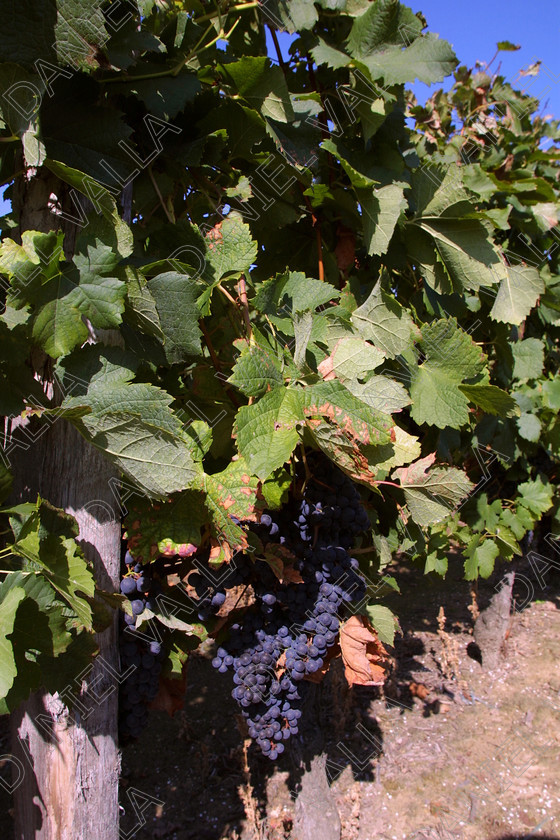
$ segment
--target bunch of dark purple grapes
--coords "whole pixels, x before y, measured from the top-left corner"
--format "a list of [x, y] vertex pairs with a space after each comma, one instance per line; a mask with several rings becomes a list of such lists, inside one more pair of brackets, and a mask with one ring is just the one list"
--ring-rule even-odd
[[135, 561], [131, 554], [127, 551], [125, 557], [126, 574], [121, 578], [120, 589], [121, 593], [127, 597], [131, 604], [132, 616], [125, 614], [125, 623], [130, 626], [134, 626], [136, 622], [136, 617], [142, 614], [146, 608], [153, 611], [155, 610], [157, 594], [161, 591], [158, 581], [154, 580], [151, 568]]
[[123, 630], [120, 637], [121, 672], [125, 672], [132, 666], [134, 671], [119, 685], [119, 735], [138, 738], [148, 721], [148, 706], [158, 694], [160, 675], [165, 654], [160, 643], [156, 641], [148, 641], [142, 638], [134, 638], [134, 634]]
[[146, 639], [145, 635], [135, 630], [136, 619], [147, 609], [155, 610], [156, 604], [155, 599], [160, 589], [158, 581], [154, 579], [151, 569], [135, 561], [128, 551], [125, 556], [125, 572], [120, 585], [121, 593], [130, 599], [132, 610], [132, 617], [125, 612], [119, 638], [121, 673], [125, 673], [132, 665], [133, 671], [119, 686], [119, 731], [121, 736], [138, 737], [147, 723], [149, 703], [155, 699], [159, 688], [159, 678], [165, 654], [159, 641]]
[[273, 759], [284, 751], [284, 742], [298, 732], [298, 722], [301, 715], [300, 681], [323, 668], [329, 649], [337, 642], [341, 616], [345, 606], [361, 601], [365, 595], [365, 585], [358, 573], [358, 562], [347, 554], [356, 536], [369, 526], [369, 520], [353, 483], [329, 461], [316, 455], [312, 478], [306, 482], [303, 498], [293, 498], [280, 510], [263, 514], [259, 524], [246, 523], [264, 543], [275, 542], [284, 545], [295, 557], [294, 567], [301, 577], [298, 582], [280, 582], [265, 561], [251, 559], [246, 555], [237, 555], [229, 573], [218, 585], [209, 583], [213, 573], [203, 567], [194, 582], [202, 597], [201, 615], [210, 614], [225, 597], [226, 590], [241, 583], [250, 583], [255, 595], [255, 606], [245, 614], [243, 621], [232, 625], [228, 638], [218, 650], [212, 664], [223, 674], [232, 668], [234, 685], [232, 695], [239, 704], [247, 721], [249, 732], [266, 755]]

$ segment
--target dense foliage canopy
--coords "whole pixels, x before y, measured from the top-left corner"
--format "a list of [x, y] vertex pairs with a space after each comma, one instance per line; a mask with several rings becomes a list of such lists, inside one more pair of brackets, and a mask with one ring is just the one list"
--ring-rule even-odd
[[[143, 565], [167, 556], [176, 563], [154, 608], [141, 614], [166, 627], [170, 670], [178, 673], [189, 650], [226, 618], [198, 621], [190, 590], [180, 582], [203, 553], [217, 569], [243, 551], [268, 562], [280, 581], [289, 576], [295, 557], [261, 541], [246, 526], [297, 492], [298, 467], [312, 450], [321, 450], [357, 484], [371, 522], [357, 553], [370, 596], [362, 606], [383, 641], [392, 643], [396, 622], [382, 603], [383, 586], [397, 585], [385, 569], [399, 552], [424, 562], [426, 572], [446, 573], [450, 547], [461, 549], [467, 579], [490, 575], [496, 562], [520, 553], [520, 539], [558, 505], [551, 482], [560, 456], [558, 209], [558, 125], [539, 114], [539, 103], [485, 68], [460, 68], [449, 44], [426, 31], [423, 18], [395, 0], [271, 0], [243, 3], [153, 0], [78, 3], [73, 0], [20, 0], [5, 6], [0, 43], [1, 115], [0, 168], [15, 210], [4, 218], [0, 263], [6, 305], [0, 320], [2, 378], [0, 410], [7, 418], [34, 418], [7, 439], [0, 481], [4, 500], [11, 494], [10, 455], [55, 423], [71, 423], [119, 469], [129, 552]], [[3, 509], [7, 536], [1, 586], [0, 691], [7, 712], [41, 684], [53, 690], [94, 653], [92, 631], [106, 623], [109, 606], [131, 610], [126, 597], [100, 592], [75, 540], [78, 531], [72, 517], [42, 499]], [[27, 229], [21, 217], [26, 187], [41, 178], [51, 210], [51, 231]], [[414, 81], [439, 82], [454, 71], [455, 84], [420, 107], [405, 86]], [[296, 34], [287, 52], [267, 56], [266, 31]], [[44, 392], [47, 381], [55, 385], [52, 400]]]

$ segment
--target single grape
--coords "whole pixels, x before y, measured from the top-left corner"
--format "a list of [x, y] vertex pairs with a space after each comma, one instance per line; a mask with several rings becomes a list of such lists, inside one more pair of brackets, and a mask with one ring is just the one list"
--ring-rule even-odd
[[121, 593], [125, 595], [129, 595], [136, 591], [136, 582], [135, 578], [131, 577], [126, 577], [121, 580], [120, 589]]
[[133, 615], [140, 615], [144, 611], [145, 605], [143, 600], [139, 599], [135, 599], [131, 601], [131, 606]]

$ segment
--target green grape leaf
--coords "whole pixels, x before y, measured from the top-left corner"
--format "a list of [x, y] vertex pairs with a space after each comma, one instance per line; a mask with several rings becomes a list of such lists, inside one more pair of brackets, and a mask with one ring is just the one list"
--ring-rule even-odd
[[404, 407], [410, 404], [411, 400], [409, 395], [403, 385], [395, 380], [383, 375], [374, 375], [364, 383], [360, 383], [354, 380], [345, 381], [346, 388], [362, 402], [374, 409], [386, 414], [392, 414], [400, 412]]
[[369, 341], [389, 357], [393, 358], [402, 353], [412, 349], [414, 340], [420, 338], [420, 332], [413, 322], [407, 311], [390, 295], [383, 290], [379, 280], [365, 302], [352, 313], [351, 319], [358, 332], [365, 340]]
[[500, 550], [504, 557], [508, 558], [516, 554], [518, 555], [522, 553], [519, 545], [512, 531], [507, 528], [503, 524], [499, 524], [496, 529], [494, 537], [497, 541]]
[[309, 3], [308, 0], [268, 0], [263, 6], [263, 13], [270, 16], [275, 26], [290, 33], [294, 33], [301, 30], [312, 29], [317, 21], [318, 17], [317, 11], [314, 4]]
[[494, 320], [509, 324], [520, 325], [529, 314], [531, 310], [537, 303], [541, 294], [545, 292], [545, 285], [536, 268], [523, 266], [507, 266], [507, 275], [501, 282], [497, 295], [491, 310], [490, 315]]
[[549, 510], [552, 505], [553, 499], [553, 487], [547, 482], [545, 482], [539, 477], [533, 481], [529, 481], [518, 485], [517, 490], [519, 500], [519, 504], [525, 507], [534, 514], [539, 517]]
[[261, 113], [263, 117], [284, 123], [288, 122], [294, 118], [294, 114], [286, 81], [281, 68], [270, 64], [270, 60], [263, 56], [245, 56], [239, 60], [219, 67], [226, 81], [233, 85], [241, 97], [246, 101], [248, 105]]
[[108, 33], [105, 27], [105, 18], [101, 8], [91, 4], [86, 11], [81, 0], [57, 0], [57, 22], [54, 30], [56, 47], [59, 63], [63, 66], [78, 66], [83, 70], [89, 70], [92, 50], [92, 45], [103, 45], [108, 39]]
[[458, 389], [468, 398], [469, 402], [473, 403], [487, 413], [504, 417], [511, 417], [519, 415], [519, 408], [514, 398], [504, 390], [492, 385], [460, 385]]
[[257, 244], [252, 238], [249, 226], [243, 222], [239, 214], [232, 211], [225, 219], [209, 231], [206, 236], [206, 244], [207, 248], [206, 259], [210, 266], [214, 271], [216, 281], [232, 273], [239, 274], [248, 271], [252, 263], [254, 263], [257, 255]]
[[465, 560], [464, 568], [466, 580], [475, 580], [479, 577], [488, 578], [493, 572], [495, 561], [500, 553], [498, 545], [492, 539], [482, 539], [481, 535], [475, 535], [463, 553]]
[[388, 85], [399, 84], [418, 79], [428, 84], [441, 80], [455, 68], [457, 61], [450, 45], [431, 33], [423, 36], [421, 23], [412, 10], [395, 0], [379, 0], [354, 20], [347, 44], [350, 55], [367, 66], [373, 78], [383, 77]]
[[136, 269], [131, 266], [126, 266], [123, 270], [127, 288], [127, 292], [125, 309], [127, 314], [125, 320], [130, 321], [142, 332], [163, 342], [164, 337], [156, 304], [153, 296], [150, 292], [146, 278]]
[[126, 84], [114, 86], [116, 92], [126, 95], [134, 94], [145, 103], [148, 112], [164, 120], [170, 120], [177, 116], [201, 89], [201, 85], [195, 74], [187, 72], [181, 72], [177, 77], [140, 80], [136, 81], [133, 77], [127, 80]]
[[303, 423], [303, 392], [292, 388], [276, 387], [253, 405], [240, 407], [235, 423], [235, 431], [239, 452], [246, 460], [249, 473], [257, 476], [262, 480], [266, 479], [272, 472], [282, 466], [289, 458], [300, 438], [299, 426]]
[[399, 480], [413, 520], [419, 525], [432, 525], [447, 517], [472, 490], [474, 486], [463, 471], [457, 468], [437, 467], [431, 468], [435, 460], [435, 454], [433, 453], [406, 467], [402, 467], [394, 471], [391, 476], [393, 480]]
[[544, 365], [544, 344], [542, 340], [534, 338], [528, 338], [520, 341], [515, 342], [510, 345], [514, 361], [513, 374], [513, 378], [519, 380], [537, 379], [541, 376]]
[[373, 78], [382, 77], [387, 85], [400, 84], [417, 80], [429, 84], [441, 81], [454, 70], [457, 64], [457, 59], [450, 44], [433, 33], [425, 33], [403, 51], [397, 47], [390, 47], [385, 56], [385, 50], [380, 50], [374, 55], [363, 60]]
[[307, 350], [311, 337], [314, 324], [313, 313], [309, 310], [302, 312], [294, 312], [292, 320], [295, 340], [295, 346], [293, 356], [293, 362], [296, 367], [301, 370], [305, 370], [307, 366], [306, 357]]
[[[29, 625], [20, 627], [19, 632], [20, 640], [25, 639], [25, 649], [35, 649], [55, 658], [66, 652], [74, 636], [69, 632], [67, 611], [62, 601], [48, 579], [39, 573], [33, 574], [26, 574], [18, 571], [10, 574], [3, 582], [3, 588], [22, 587], [26, 594], [26, 599], [35, 601], [39, 611], [46, 616], [48, 624], [45, 628], [46, 632], [44, 636], [35, 632], [35, 628]], [[21, 624], [19, 614], [17, 624]]]
[[128, 257], [133, 251], [133, 239], [131, 230], [121, 218], [114, 198], [108, 190], [88, 175], [61, 162], [50, 159], [45, 160], [45, 166], [58, 177], [76, 189], [92, 202], [96, 213], [101, 213], [114, 231], [119, 252], [122, 257]]
[[86, 395], [67, 398], [63, 403], [63, 407], [71, 408], [86, 405], [92, 412], [74, 422], [80, 432], [94, 445], [103, 451], [105, 455], [150, 497], [160, 498], [189, 487], [199, 471], [195, 463], [193, 442], [184, 431], [180, 420], [169, 408], [173, 398], [158, 388], [149, 384], [137, 383], [126, 385], [101, 383]]
[[340, 297], [340, 292], [326, 282], [313, 278], [306, 277], [302, 272], [288, 272], [277, 276], [261, 284], [252, 302], [253, 306], [260, 312], [271, 315], [277, 315], [279, 308], [289, 305], [292, 312], [314, 311], [316, 308]]
[[[387, 471], [395, 467], [410, 463], [419, 457], [421, 453], [421, 446], [417, 437], [408, 433], [398, 426], [394, 426], [391, 432], [391, 443], [378, 448], [377, 457], [376, 470], [380, 470]], [[381, 457], [386, 451], [390, 453], [386, 459]]]
[[357, 190], [357, 195], [362, 211], [362, 218], [364, 230], [364, 243], [369, 255], [381, 255], [386, 253], [398, 220], [402, 212], [408, 205], [401, 187], [394, 184], [390, 184], [371, 190]]
[[292, 478], [289, 472], [286, 468], [282, 468], [274, 472], [271, 477], [262, 483], [261, 489], [266, 505], [267, 509], [278, 509], [287, 501], [289, 490], [292, 482]]
[[325, 380], [336, 377], [342, 380], [355, 380], [362, 377], [382, 364], [385, 358], [384, 352], [358, 337], [348, 336], [337, 341], [331, 353], [318, 367], [319, 371]]
[[468, 397], [460, 388], [463, 380], [474, 378], [482, 371], [484, 364], [483, 354], [468, 334], [461, 330], [454, 319], [446, 320], [442, 319], [422, 328], [422, 339], [419, 346], [427, 358], [419, 365], [411, 368], [411, 378], [410, 393], [412, 400], [412, 416], [416, 423], [428, 423], [442, 429], [448, 426], [457, 429], [468, 422]]
[[166, 358], [169, 364], [179, 364], [185, 362], [189, 356], [201, 355], [200, 338], [202, 334], [198, 323], [200, 315], [196, 300], [197, 300], [198, 285], [187, 275], [172, 271], [157, 275], [148, 281], [147, 289], [155, 304], [161, 329], [164, 337], [163, 341]]
[[138, 366], [138, 359], [132, 352], [113, 346], [107, 346], [100, 344], [88, 344], [65, 357], [57, 363], [56, 372], [66, 392], [75, 397], [79, 394], [87, 394], [88, 390], [107, 387], [117, 387], [128, 383], [133, 380]]
[[54, 359], [66, 354], [88, 338], [88, 329], [81, 316], [85, 316], [97, 328], [114, 328], [120, 324], [126, 290], [126, 284], [117, 278], [86, 275], [85, 280], [78, 276], [74, 269], [70, 268], [43, 285], [34, 302], [35, 313], [32, 324], [32, 334], [35, 341]]
[[500, 51], [516, 51], [520, 49], [522, 45], [517, 45], [507, 40], [497, 42], [497, 49]]
[[401, 629], [397, 618], [388, 607], [380, 604], [366, 606], [366, 613], [381, 642], [388, 645], [393, 646], [396, 632]]
[[8, 589], [3, 582], [0, 586], [0, 698], [4, 698], [10, 689], [17, 676], [17, 669], [12, 644], [8, 637], [13, 633], [16, 615], [19, 606], [26, 596], [25, 590], [21, 587], [12, 587]]
[[435, 572], [443, 577], [447, 574], [448, 568], [448, 556], [440, 551], [442, 550], [436, 550], [426, 555], [424, 574], [427, 574], [433, 571]]
[[106, 244], [96, 236], [92, 242], [88, 236], [88, 240], [80, 242], [78, 237], [77, 248], [82, 244], [83, 250], [78, 250], [73, 257], [73, 261], [78, 270], [81, 281], [88, 282], [95, 279], [100, 275], [112, 274], [120, 260], [119, 254], [115, 252], [112, 245]]
[[31, 563], [32, 568], [41, 572], [51, 585], [68, 604], [86, 629], [92, 629], [92, 612], [90, 604], [82, 596], [93, 597], [95, 588], [92, 572], [84, 559], [75, 539], [78, 535], [78, 526], [74, 517], [54, 507], [45, 500], [38, 499], [37, 503], [23, 521], [16, 535], [16, 540], [12, 546], [12, 551]]
[[36, 74], [28, 72], [18, 64], [7, 62], [0, 64], [0, 87], [4, 92], [0, 104], [0, 113], [13, 135], [21, 136], [25, 134], [31, 122], [35, 122], [38, 109], [45, 91], [44, 81]]
[[336, 70], [348, 65], [349, 61], [349, 56], [326, 43], [323, 39], [319, 37], [316, 44], [311, 50], [311, 54], [314, 60], [317, 65], [326, 64], [332, 69]]
[[430, 166], [421, 168], [414, 173], [412, 187], [412, 202], [416, 213], [406, 227], [406, 243], [410, 257], [423, 268], [430, 285], [437, 290], [445, 293], [493, 286], [506, 276], [506, 270], [499, 252], [492, 242], [489, 226], [476, 211], [465, 188], [459, 167]]
[[554, 410], [560, 410], [560, 377], [557, 376], [553, 379], [544, 381], [542, 385], [543, 399], [544, 405]]
[[199, 480], [199, 486], [205, 493], [205, 503], [212, 518], [213, 530], [219, 541], [225, 540], [230, 547], [235, 550], [247, 547], [247, 537], [243, 528], [234, 522], [233, 517], [242, 520], [254, 520], [257, 501], [257, 481], [249, 471], [246, 461], [242, 458], [231, 462], [221, 473], [211, 474], [204, 473]]
[[536, 415], [524, 412], [523, 412], [517, 420], [517, 426], [521, 437], [531, 442], [538, 442], [542, 433], [542, 427], [539, 419]]
[[535, 517], [527, 508], [522, 505], [518, 505], [515, 511], [508, 509], [504, 509], [500, 517], [500, 522], [511, 531], [517, 540], [521, 540], [526, 533], [533, 528], [535, 521]]
[[236, 387], [249, 397], [261, 396], [268, 391], [283, 383], [283, 379], [278, 360], [263, 348], [243, 342], [241, 352], [236, 361], [231, 375], [227, 381]]

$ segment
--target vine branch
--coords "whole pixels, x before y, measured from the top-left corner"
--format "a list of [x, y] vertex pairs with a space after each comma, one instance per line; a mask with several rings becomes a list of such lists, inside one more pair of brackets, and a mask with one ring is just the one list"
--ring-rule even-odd
[[242, 308], [243, 317], [249, 341], [252, 339], [252, 327], [249, 314], [249, 309], [247, 296], [245, 275], [241, 275], [238, 286], [239, 292], [239, 296]]

